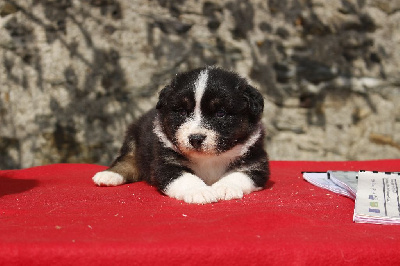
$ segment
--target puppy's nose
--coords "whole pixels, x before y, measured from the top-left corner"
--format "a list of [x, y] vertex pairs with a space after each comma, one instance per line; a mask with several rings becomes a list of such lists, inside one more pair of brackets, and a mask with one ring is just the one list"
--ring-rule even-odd
[[206, 138], [206, 136], [202, 134], [193, 134], [189, 136], [189, 141], [192, 146], [196, 149], [200, 149], [203, 142]]

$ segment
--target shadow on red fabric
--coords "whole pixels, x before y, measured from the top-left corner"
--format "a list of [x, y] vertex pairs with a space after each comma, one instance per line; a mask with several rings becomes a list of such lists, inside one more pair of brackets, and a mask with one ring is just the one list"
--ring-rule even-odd
[[30, 179], [13, 179], [11, 176], [10, 178], [5, 175], [1, 177], [0, 196], [1, 197], [5, 195], [15, 194], [24, 192], [30, 190], [35, 187], [40, 183], [36, 180]]

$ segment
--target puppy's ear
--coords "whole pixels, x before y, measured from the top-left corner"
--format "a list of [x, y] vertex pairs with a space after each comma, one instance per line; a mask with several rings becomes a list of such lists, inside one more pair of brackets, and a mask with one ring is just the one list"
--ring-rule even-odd
[[249, 110], [251, 115], [255, 117], [259, 117], [263, 111], [264, 107], [264, 99], [260, 92], [255, 88], [249, 85], [245, 85], [242, 89], [243, 91], [244, 97], [247, 103], [248, 110]]
[[169, 85], [168, 85], [162, 89], [159, 95], [159, 99], [156, 106], [156, 109], [160, 109], [166, 105], [167, 99], [167, 98], [169, 94], [172, 89], [173, 88]]

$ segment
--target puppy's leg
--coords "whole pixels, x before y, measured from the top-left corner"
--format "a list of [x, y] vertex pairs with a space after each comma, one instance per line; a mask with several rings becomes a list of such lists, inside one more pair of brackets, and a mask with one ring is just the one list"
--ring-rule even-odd
[[98, 173], [93, 176], [93, 182], [99, 186], [117, 186], [129, 182], [133, 182], [138, 181], [138, 174], [135, 157], [132, 153], [128, 154], [120, 155], [112, 164], [107, 170]]
[[99, 186], [117, 186], [129, 182], [133, 182], [138, 181], [138, 173], [135, 158], [133, 154], [126, 154], [118, 157], [113, 163], [106, 171], [99, 172], [93, 176], [93, 182]]
[[[136, 145], [132, 134], [127, 134], [123, 144], [120, 151], [120, 155], [118, 156], [107, 170], [98, 173], [93, 176], [93, 182], [99, 186], [115, 186], [123, 184], [129, 182], [135, 182], [139, 180], [139, 175], [136, 158], [135, 159], [136, 149]], [[135, 128], [132, 125], [128, 132], [134, 132]]]

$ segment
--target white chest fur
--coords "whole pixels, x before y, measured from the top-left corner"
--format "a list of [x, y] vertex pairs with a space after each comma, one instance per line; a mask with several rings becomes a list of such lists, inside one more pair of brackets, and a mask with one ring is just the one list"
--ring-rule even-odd
[[207, 185], [212, 185], [225, 175], [231, 162], [244, 155], [247, 151], [247, 147], [244, 149], [243, 145], [237, 145], [232, 149], [226, 152], [219, 155], [208, 155], [190, 156], [190, 162], [187, 166], [194, 171], [196, 175], [202, 179]]
[[188, 166], [194, 171], [196, 175], [202, 179], [207, 185], [212, 185], [222, 177], [224, 176], [232, 159], [228, 157], [224, 156], [203, 156], [199, 157], [191, 158], [191, 161]]
[[260, 124], [259, 127], [250, 137], [244, 144], [237, 145], [232, 149], [217, 156], [215, 155], [204, 155], [194, 156], [190, 157], [190, 162], [187, 166], [194, 171], [196, 175], [202, 179], [207, 185], [212, 185], [228, 173], [227, 172], [230, 163], [246, 154], [251, 146], [261, 137], [261, 132], [262, 128]]

